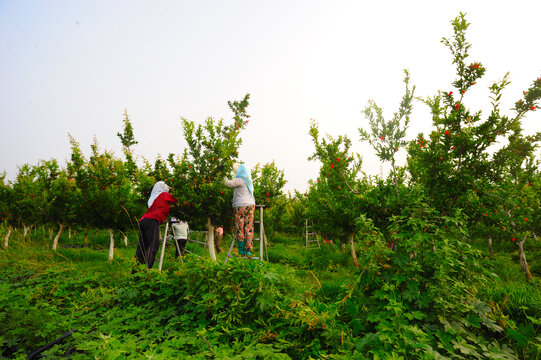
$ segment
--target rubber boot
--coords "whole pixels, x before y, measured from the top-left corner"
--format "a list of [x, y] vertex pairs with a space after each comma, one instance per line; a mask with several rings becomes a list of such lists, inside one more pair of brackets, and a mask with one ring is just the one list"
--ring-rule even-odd
[[238, 252], [240, 256], [244, 256], [245, 254], [245, 242], [243, 241], [238, 241]]
[[252, 256], [252, 252], [250, 251], [246, 251], [246, 255], [247, 257], [251, 257]]

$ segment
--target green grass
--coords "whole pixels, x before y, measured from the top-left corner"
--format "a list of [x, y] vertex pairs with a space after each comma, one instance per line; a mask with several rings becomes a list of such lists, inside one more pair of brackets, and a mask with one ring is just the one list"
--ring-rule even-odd
[[[235, 258], [223, 265], [232, 237], [224, 237], [223, 252], [217, 255], [217, 263], [187, 255], [183, 264], [176, 258], [173, 244], [167, 244], [162, 273], [158, 273], [159, 252], [153, 271], [147, 271], [138, 266], [139, 271], [133, 275], [136, 233], [129, 233], [130, 245], [126, 248], [121, 240], [117, 238], [114, 261], [108, 262], [109, 233], [105, 230], [89, 232], [89, 248], [61, 247], [56, 251], [51, 250], [48, 232], [39, 229], [33, 231], [25, 238], [18, 232], [12, 235], [9, 248], [0, 250], [0, 334], [2, 356], [24, 358], [26, 353], [54, 339], [69, 329], [75, 330], [73, 337], [47, 351], [48, 358], [56, 358], [71, 350], [71, 358], [140, 358], [144, 356], [157, 359], [178, 358], [337, 358], [351, 358], [370, 322], [366, 321], [367, 312], [376, 300], [355, 285], [363, 273], [353, 267], [349, 254], [332, 245], [323, 245], [321, 250], [305, 250], [302, 238], [277, 234], [268, 250], [269, 264]], [[537, 322], [541, 315], [541, 285], [537, 277], [533, 283], [526, 283], [520, 267], [512, 255], [500, 249], [493, 258], [486, 256], [482, 259], [482, 267], [492, 276], [490, 285], [472, 292], [492, 307], [491, 317], [506, 328], [505, 333], [495, 340], [517, 348], [517, 354], [532, 354], [536, 333], [541, 327]], [[82, 244], [84, 233], [78, 230], [69, 240], [64, 233], [59, 244]], [[367, 281], [380, 281], [377, 271], [363, 277]], [[380, 301], [385, 301], [386, 293], [375, 291]], [[383, 316], [384, 312], [370, 315]], [[537, 265], [533, 257], [530, 264]]]

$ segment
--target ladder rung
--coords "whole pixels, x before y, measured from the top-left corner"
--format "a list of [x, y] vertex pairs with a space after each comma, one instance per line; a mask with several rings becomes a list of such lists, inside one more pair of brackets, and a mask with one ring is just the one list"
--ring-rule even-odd
[[230, 255], [232, 256], [230, 257], [235, 257], [244, 258], [248, 259], [259, 260], [259, 257], [251, 256], [249, 258], [243, 255], [239, 255], [238, 253], [234, 253]]

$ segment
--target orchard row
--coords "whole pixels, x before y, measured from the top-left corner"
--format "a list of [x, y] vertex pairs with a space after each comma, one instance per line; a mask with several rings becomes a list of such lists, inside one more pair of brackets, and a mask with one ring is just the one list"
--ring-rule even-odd
[[[392, 119], [384, 119], [382, 109], [372, 100], [363, 111], [370, 128], [359, 130], [359, 141], [369, 142], [382, 162], [390, 162], [391, 172], [387, 179], [368, 178], [361, 173], [361, 156], [350, 151], [353, 140], [345, 135], [336, 138], [320, 136], [318, 125], [312, 122], [309, 133], [314, 145], [314, 154], [308, 159], [320, 163], [319, 177], [311, 181], [306, 193], [286, 196], [283, 192], [284, 174], [274, 163], [256, 166], [252, 172], [257, 203], [267, 205], [267, 231], [300, 231], [306, 218], [312, 220], [318, 230], [349, 245], [356, 264], [356, 238], [370, 237], [395, 249], [408, 243], [416, 248], [433, 249], [441, 239], [452, 237], [467, 241], [471, 238], [485, 238], [491, 249], [494, 241], [508, 241], [516, 244], [526, 276], [531, 278], [523, 249], [526, 240], [539, 234], [541, 219], [541, 179], [535, 151], [541, 139], [541, 133], [524, 134], [520, 122], [530, 112], [537, 111], [541, 97], [541, 78], [536, 78], [508, 114], [501, 112], [499, 101], [509, 81], [507, 75], [490, 86], [491, 113], [486, 116], [464, 105], [470, 89], [485, 75], [485, 67], [479, 62], [467, 63], [469, 45], [465, 36], [468, 25], [462, 15], [453, 21], [454, 37], [442, 41], [450, 49], [457, 72], [456, 81], [433, 96], [420, 99], [419, 106], [429, 106], [432, 114], [432, 131], [407, 141], [406, 134], [416, 97], [409, 73], [405, 71], [405, 93]], [[209, 231], [216, 225], [231, 229], [231, 190], [224, 186], [223, 179], [238, 157], [238, 149], [242, 142], [241, 132], [249, 125], [247, 109], [250, 100], [248, 94], [241, 100], [228, 103], [233, 114], [232, 121], [208, 119], [199, 125], [183, 118], [182, 127], [187, 147], [180, 155], [171, 153], [167, 158], [137, 166], [131, 146], [137, 143], [129, 117], [125, 114], [123, 132], [118, 134], [123, 147], [123, 159], [106, 151], [102, 153], [94, 140], [89, 158], [84, 156], [76, 140], [70, 137], [71, 158], [64, 168], [55, 160], [43, 161], [36, 165], [22, 165], [15, 181], [7, 182], [1, 177], [0, 206], [2, 223], [11, 226], [51, 224], [74, 225], [122, 230], [132, 225], [144, 211], [151, 186], [158, 180], [166, 181], [179, 201], [173, 208], [171, 215], [188, 221], [196, 226], [207, 226]], [[398, 166], [395, 159], [396, 151], [405, 147], [408, 153], [406, 166]]]

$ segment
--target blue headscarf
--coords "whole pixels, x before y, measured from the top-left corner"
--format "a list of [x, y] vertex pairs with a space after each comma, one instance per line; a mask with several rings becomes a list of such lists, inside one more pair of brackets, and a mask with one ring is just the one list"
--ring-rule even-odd
[[236, 172], [236, 178], [242, 178], [246, 184], [251, 196], [253, 197], [253, 193], [254, 189], [252, 182], [250, 173], [248, 169], [244, 164], [240, 164], [239, 167]]

